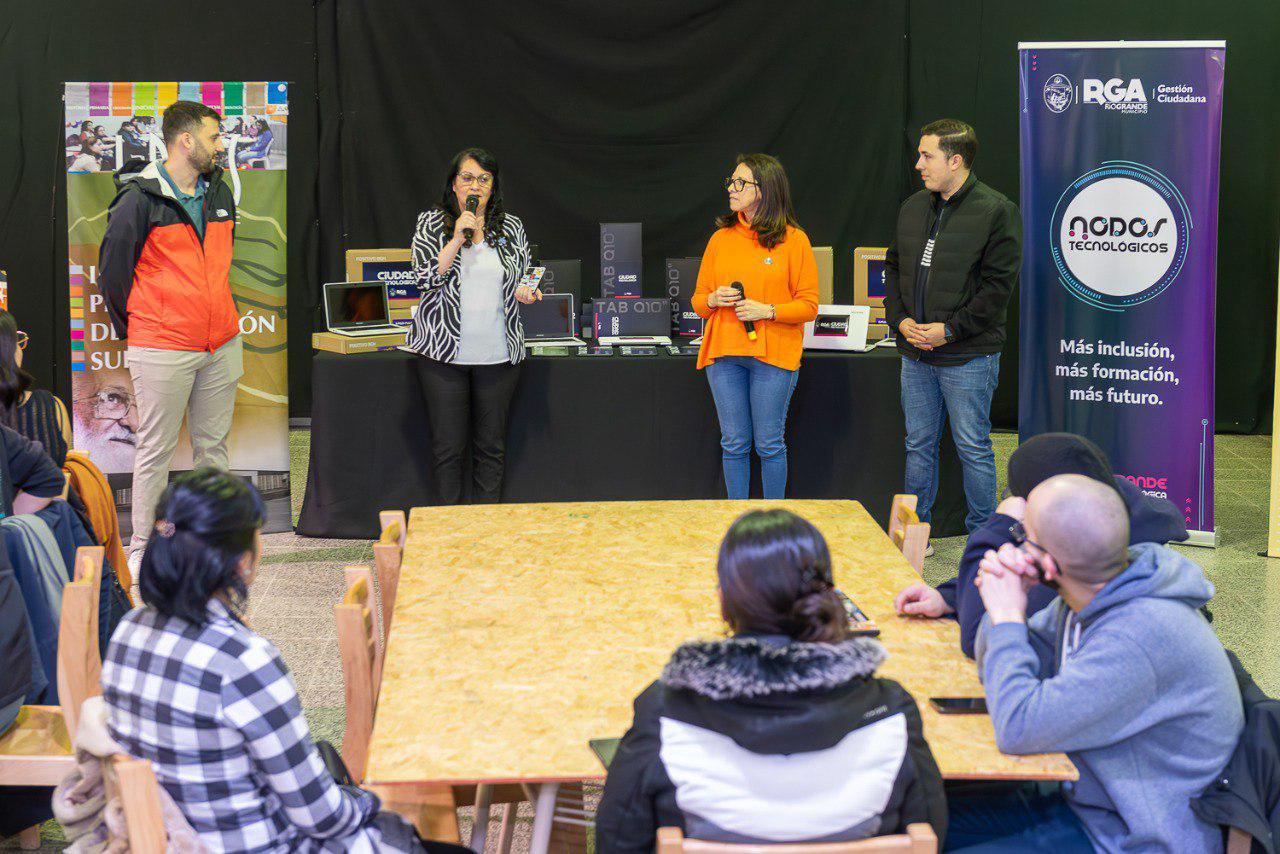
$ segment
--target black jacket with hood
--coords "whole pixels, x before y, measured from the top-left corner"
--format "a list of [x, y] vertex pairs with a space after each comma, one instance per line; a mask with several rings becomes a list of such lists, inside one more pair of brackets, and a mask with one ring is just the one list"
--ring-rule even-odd
[[764, 842], [841, 841], [902, 832], [909, 823], [929, 822], [941, 840], [946, 830], [946, 807], [939, 770], [923, 735], [920, 714], [912, 697], [896, 682], [872, 676], [887, 654], [877, 641], [857, 637], [837, 644], [795, 642], [784, 636], [741, 635], [727, 640], [689, 643], [676, 650], [661, 676], [634, 701], [634, 723], [623, 739], [612, 763], [597, 817], [596, 846], [601, 854], [653, 852], [658, 827], [679, 826], [689, 838], [739, 843]]

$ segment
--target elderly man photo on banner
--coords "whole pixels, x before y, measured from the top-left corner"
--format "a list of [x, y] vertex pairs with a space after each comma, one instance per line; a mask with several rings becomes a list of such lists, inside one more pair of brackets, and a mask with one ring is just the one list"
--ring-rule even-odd
[[901, 398], [906, 430], [905, 491], [917, 495], [920, 520], [929, 522], [938, 487], [938, 451], [944, 417], [948, 419], [961, 463], [967, 505], [966, 530], [972, 533], [996, 508], [997, 477], [991, 437], [990, 408], [999, 373], [999, 357], [1005, 338], [1006, 309], [1021, 266], [1022, 229], [1018, 209], [1010, 200], [977, 179], [972, 170], [978, 142], [972, 126], [946, 118], [922, 127], [915, 167], [925, 184], [900, 207], [894, 236], [886, 254], [885, 313], [890, 328], [897, 331], [897, 347], [901, 355]]

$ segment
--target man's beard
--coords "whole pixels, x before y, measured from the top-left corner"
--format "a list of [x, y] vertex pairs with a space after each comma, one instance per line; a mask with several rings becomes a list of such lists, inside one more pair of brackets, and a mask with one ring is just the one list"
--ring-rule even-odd
[[197, 150], [193, 151], [189, 159], [190, 164], [200, 174], [206, 176], [210, 175], [214, 171], [216, 164], [216, 157], [212, 151], [200, 146]]

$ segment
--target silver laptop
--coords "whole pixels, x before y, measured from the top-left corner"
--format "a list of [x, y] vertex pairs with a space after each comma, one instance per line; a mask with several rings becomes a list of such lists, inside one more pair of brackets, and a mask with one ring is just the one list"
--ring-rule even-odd
[[576, 317], [573, 293], [544, 293], [542, 299], [529, 304], [518, 305], [526, 346], [585, 346], [586, 342], [575, 335]]
[[374, 281], [370, 282], [346, 282], [326, 283], [323, 287], [326, 326], [330, 332], [351, 337], [359, 337], [407, 332], [404, 328], [393, 324], [390, 319], [387, 293], [385, 283]]

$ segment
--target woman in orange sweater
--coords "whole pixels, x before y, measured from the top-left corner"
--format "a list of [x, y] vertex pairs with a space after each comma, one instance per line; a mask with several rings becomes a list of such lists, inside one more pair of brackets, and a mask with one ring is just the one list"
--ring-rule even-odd
[[784, 498], [787, 478], [785, 419], [801, 361], [804, 323], [816, 317], [818, 301], [816, 265], [808, 236], [800, 229], [793, 210], [788, 180], [779, 160], [764, 154], [741, 155], [732, 176], [726, 180], [730, 211], [717, 220], [717, 229], [704, 252], [692, 305], [706, 322], [697, 368], [705, 368], [720, 422], [723, 471], [729, 499], [747, 499], [750, 476], [750, 452], [753, 442], [761, 462], [764, 499]]

